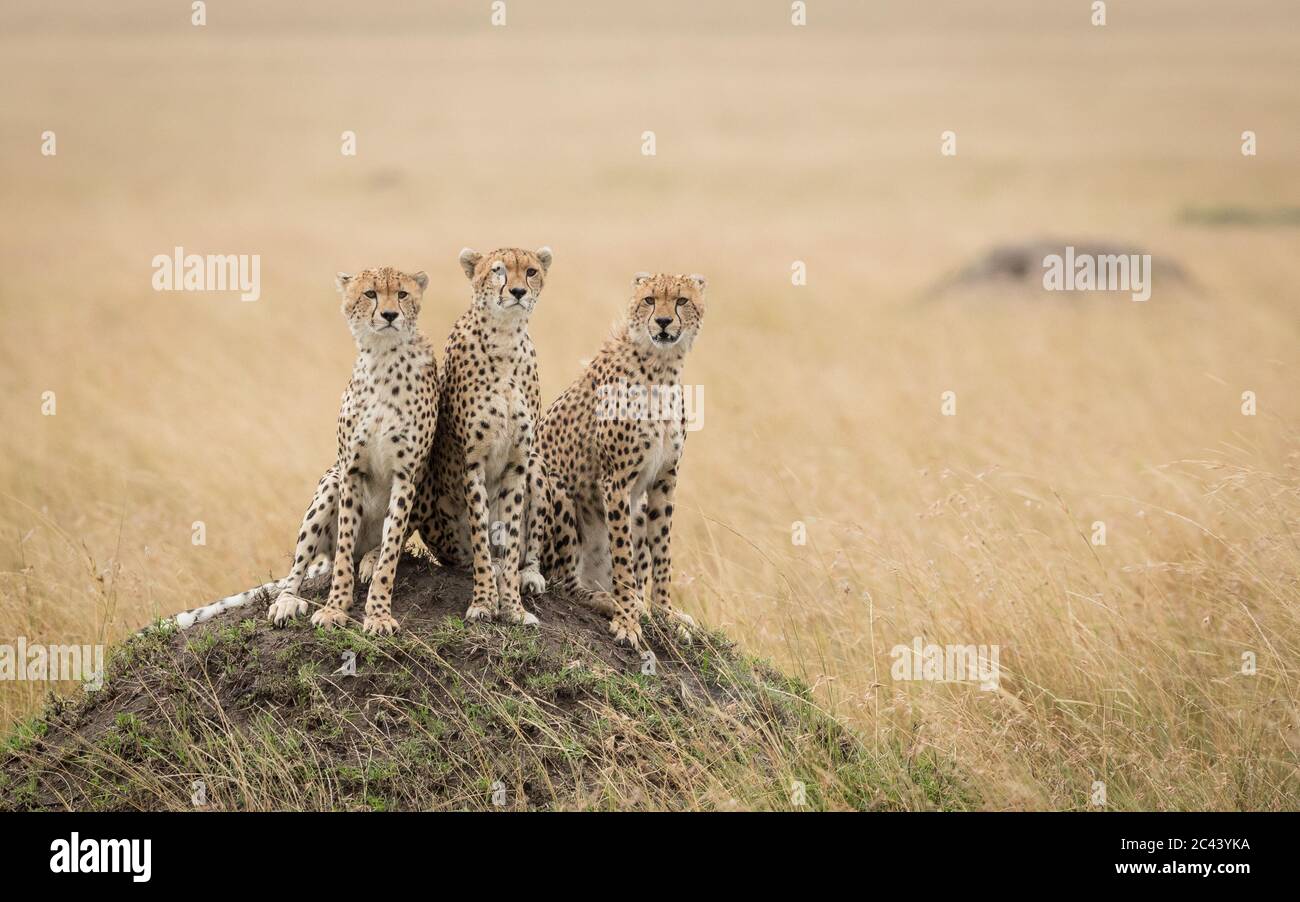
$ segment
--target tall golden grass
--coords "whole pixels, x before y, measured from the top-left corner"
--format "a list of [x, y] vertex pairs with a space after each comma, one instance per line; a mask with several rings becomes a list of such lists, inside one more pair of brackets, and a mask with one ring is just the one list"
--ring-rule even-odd
[[[1300, 86], [1294, 79], [1300, 12], [1281, 0], [1240, 4], [1150, 2], [1091, 27], [1086, 4], [811, 4], [808, 27], [790, 27], [787, 4], [658, 4], [653, 12], [511, 0], [507, 27], [493, 28], [484, 9], [420, 9], [392, 2], [322, 3], [294, 16], [245, 1], [213, 5], [204, 29], [162, 3], [5, 6], [0, 75], [9, 87], [0, 139], [6, 198], [0, 344], [0, 642], [114, 642], [150, 619], [234, 591], [284, 569], [299, 516], [332, 452], [334, 415], [353, 352], [330, 286], [334, 271], [387, 263], [431, 273], [422, 327], [439, 342], [469, 296], [455, 259], [460, 246], [552, 245], [556, 261], [533, 324], [547, 400], [571, 380], [605, 333], [636, 270], [702, 271], [711, 278], [710, 308], [687, 375], [705, 390], [705, 428], [688, 439], [675, 539], [677, 594], [684, 609], [814, 683], [822, 699], [875, 743], [895, 739], [951, 757], [990, 808], [1088, 808], [1099, 780], [1110, 808], [1296, 808], [1300, 741], [1300, 464], [1296, 364], [1300, 244], [1294, 227], [1205, 227], [1180, 216], [1187, 208], [1297, 206]], [[1152, 299], [956, 290], [934, 298], [926, 289], [991, 243], [1047, 236], [1128, 242], [1187, 267], [1195, 286], [1155, 283]], [[261, 254], [262, 299], [152, 291], [150, 259], [179, 245], [191, 252]], [[890, 649], [920, 636], [927, 642], [1000, 646], [1001, 689], [892, 680]], [[0, 722], [32, 712], [46, 686], [0, 683]], [[939, 155], [942, 131], [958, 133], [958, 156]], [[1240, 154], [1242, 131], [1257, 132], [1259, 155]], [[357, 132], [358, 156], [340, 154], [342, 131]], [[39, 154], [44, 130], [57, 133], [57, 157]], [[807, 286], [790, 284], [794, 260], [808, 264]], [[656, 132], [657, 156], [640, 154], [643, 131]], [[942, 392], [956, 392], [957, 415], [940, 414]], [[55, 392], [57, 415], [42, 415], [43, 392]], [[1244, 391], [1256, 393], [1257, 414], [1242, 415]], [[807, 526], [807, 545], [791, 543], [794, 522]]]

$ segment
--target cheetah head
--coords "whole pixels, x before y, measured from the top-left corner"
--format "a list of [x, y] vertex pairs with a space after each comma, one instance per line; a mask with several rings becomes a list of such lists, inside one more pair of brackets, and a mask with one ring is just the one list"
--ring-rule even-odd
[[336, 277], [336, 285], [342, 299], [342, 311], [357, 342], [366, 345], [396, 343], [408, 337], [414, 332], [423, 292], [428, 285], [428, 276], [423, 272], [408, 274], [386, 266], [362, 271], [354, 275], [339, 272]]
[[459, 257], [461, 265], [472, 284], [476, 303], [495, 315], [528, 317], [534, 307], [544, 285], [545, 277], [552, 260], [550, 247], [543, 247], [534, 252], [511, 248], [497, 249], [485, 255], [469, 248], [462, 249]]
[[662, 351], [673, 348], [684, 351], [689, 349], [699, 331], [704, 310], [705, 277], [699, 274], [683, 275], [638, 273], [633, 280], [628, 316], [627, 336], [633, 343]]

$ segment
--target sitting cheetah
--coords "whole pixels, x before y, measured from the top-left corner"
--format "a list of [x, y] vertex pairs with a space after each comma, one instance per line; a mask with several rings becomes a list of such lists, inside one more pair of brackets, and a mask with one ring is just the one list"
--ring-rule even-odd
[[[610, 628], [617, 642], [640, 648], [648, 552], [650, 599], [677, 622], [679, 635], [688, 640], [693, 620], [670, 606], [670, 537], [674, 494], [686, 430], [680, 378], [686, 355], [699, 332], [704, 308], [705, 277], [638, 273], [633, 280], [631, 301], [625, 317], [581, 376], [550, 406], [540, 424], [530, 489], [532, 505], [529, 535], [529, 557], [540, 561], [545, 575], [583, 602], [611, 616]], [[637, 397], [652, 402], [640, 406]]]
[[[351, 380], [343, 397], [338, 426], [339, 457], [336, 466], [322, 479], [300, 532], [293, 571], [267, 615], [278, 625], [307, 610], [307, 603], [297, 595], [303, 568], [316, 556], [322, 537], [333, 542], [334, 565], [328, 602], [312, 615], [312, 624], [331, 627], [346, 624], [353, 599], [354, 565], [360, 556], [363, 579], [370, 578], [362, 631], [383, 636], [399, 629], [390, 609], [396, 568], [409, 533], [412, 505], [436, 429], [437, 369], [432, 347], [415, 326], [428, 277], [423, 272], [411, 276], [386, 267], [353, 275], [339, 274], [337, 284], [343, 299], [343, 309], [359, 351]], [[337, 517], [335, 535], [329, 535]]]
[[[536, 624], [538, 619], [521, 604], [519, 562], [534, 428], [540, 411], [540, 393], [535, 350], [526, 328], [553, 258], [549, 247], [534, 252], [504, 248], [485, 255], [467, 248], [461, 252], [460, 263], [472, 285], [473, 301], [454, 326], [445, 346], [439, 400], [439, 425], [421, 493], [416, 502], [415, 522], [427, 547], [445, 567], [472, 567], [474, 586], [466, 620], [501, 618], [511, 623]], [[535, 567], [524, 575], [531, 590], [545, 588]]]
[[397, 563], [410, 530], [409, 516], [435, 430], [437, 374], [433, 348], [415, 326], [427, 281], [425, 272], [409, 275], [384, 266], [351, 275], [339, 273], [335, 282], [342, 297], [342, 309], [359, 350], [338, 416], [338, 461], [320, 480], [299, 532], [291, 574], [283, 579], [177, 616], [177, 625], [183, 629], [231, 607], [242, 605], [265, 592], [280, 591], [267, 615], [278, 626], [308, 609], [308, 602], [297, 595], [305, 577], [327, 572], [331, 557], [334, 569], [329, 600], [311, 617], [314, 624], [329, 626], [345, 623], [352, 602], [354, 565], [361, 549], [361, 578], [370, 582], [362, 630], [372, 634], [391, 634], [399, 628], [391, 613], [391, 595]]

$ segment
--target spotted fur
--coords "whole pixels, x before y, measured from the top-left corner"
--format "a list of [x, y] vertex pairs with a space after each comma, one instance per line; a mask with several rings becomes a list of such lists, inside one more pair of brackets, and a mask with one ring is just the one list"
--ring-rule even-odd
[[686, 432], [684, 404], [673, 418], [632, 415], [609, 402], [626, 387], [680, 397], [683, 363], [699, 332], [704, 310], [705, 277], [639, 273], [634, 279], [626, 314], [580, 377], [550, 406], [540, 424], [530, 489], [532, 509], [529, 534], [529, 556], [538, 560], [547, 579], [608, 616], [616, 641], [638, 648], [643, 642], [641, 618], [646, 611], [645, 594], [675, 622], [682, 638], [689, 639], [692, 619], [673, 608], [670, 599], [671, 564], [670, 543], [674, 496]]
[[343, 311], [359, 352], [337, 416], [337, 462], [321, 477], [298, 534], [293, 567], [287, 577], [177, 615], [174, 622], [183, 629], [261, 597], [276, 595], [267, 616], [278, 626], [308, 610], [309, 603], [298, 595], [304, 579], [333, 571], [329, 601], [312, 616], [312, 623], [330, 626], [344, 624], [352, 602], [355, 564], [360, 557], [361, 579], [370, 583], [362, 630], [374, 634], [390, 634], [399, 628], [391, 612], [391, 597], [397, 562], [409, 533], [413, 495], [421, 480], [437, 422], [437, 371], [432, 346], [415, 325], [428, 279], [423, 271], [411, 275], [386, 267], [336, 276]]
[[358, 357], [338, 415], [338, 462], [322, 479], [299, 534], [292, 573], [267, 615], [277, 626], [308, 609], [308, 603], [297, 594], [304, 569], [316, 558], [333, 555], [333, 571], [327, 603], [312, 614], [312, 624], [330, 627], [346, 624], [353, 597], [355, 567], [360, 559], [363, 578], [370, 578], [362, 630], [371, 634], [389, 635], [399, 629], [390, 607], [397, 564], [409, 533], [412, 503], [436, 429], [437, 370], [432, 347], [415, 325], [427, 279], [423, 272], [411, 276], [386, 267], [351, 275], [339, 274], [337, 281], [344, 313], [357, 344]]
[[[542, 290], [552, 257], [549, 247], [537, 250], [499, 249], [485, 255], [467, 248], [459, 258], [472, 287], [472, 303], [455, 325], [445, 344], [439, 402], [439, 427], [416, 508], [416, 520], [423, 542], [445, 567], [472, 568], [474, 589], [466, 620], [499, 618], [512, 623], [535, 624], [538, 619], [524, 608], [520, 596], [520, 558], [533, 436], [540, 409], [540, 390], [535, 349], [528, 332], [528, 322]], [[541, 578], [534, 565], [525, 577], [535, 589]]]

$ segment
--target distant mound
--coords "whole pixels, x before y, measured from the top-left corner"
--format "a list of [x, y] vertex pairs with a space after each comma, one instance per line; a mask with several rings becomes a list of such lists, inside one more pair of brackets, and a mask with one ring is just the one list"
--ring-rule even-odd
[[[357, 628], [325, 632], [300, 621], [279, 631], [264, 621], [265, 603], [233, 610], [182, 633], [168, 627], [131, 639], [113, 652], [102, 690], [51, 700], [44, 713], [19, 727], [0, 752], [0, 810], [571, 809], [881, 808], [968, 807], [965, 791], [927, 752], [868, 745], [813, 704], [808, 688], [749, 658], [716, 633], [682, 645], [657, 623], [648, 629], [653, 661], [613, 644], [602, 617], [553, 592], [532, 603], [543, 623], [538, 629], [460, 621], [470, 595], [469, 578], [408, 555], [399, 568], [394, 608], [403, 630], [393, 638], [369, 639]], [[304, 596], [323, 601], [326, 586], [319, 579], [305, 586]]]
[[[1064, 257], [1068, 251], [1072, 259], [1128, 258], [1150, 256], [1153, 277], [1161, 286], [1170, 285], [1185, 290], [1194, 287], [1194, 282], [1181, 263], [1168, 255], [1154, 254], [1147, 249], [1117, 241], [1073, 240], [1043, 238], [994, 246], [942, 279], [929, 290], [929, 297], [940, 296], [952, 291], [1019, 291], [1048, 294], [1043, 285], [1044, 261], [1053, 256]], [[1068, 295], [1074, 292], [1057, 292]]]

